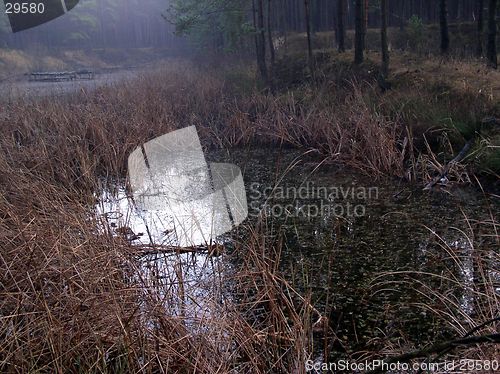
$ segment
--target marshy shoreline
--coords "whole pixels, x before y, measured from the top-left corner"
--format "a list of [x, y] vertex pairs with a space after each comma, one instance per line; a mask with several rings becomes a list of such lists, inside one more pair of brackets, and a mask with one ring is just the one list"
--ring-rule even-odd
[[[266, 148], [293, 150], [310, 162], [295, 174], [300, 181], [325, 165], [340, 164], [345, 171], [353, 170], [374, 184], [389, 180], [386, 195], [393, 199], [373, 205], [383, 213], [398, 212], [399, 199], [412, 199], [400, 189], [421, 190], [462, 147], [465, 140], [486, 115], [499, 117], [497, 100], [481, 93], [471, 84], [458, 89], [453, 82], [433, 75], [432, 83], [410, 68], [395, 79], [396, 90], [382, 94], [371, 73], [371, 64], [341, 70], [326, 64], [324, 79], [292, 87], [286, 82], [288, 63], [282, 60], [281, 78], [287, 88], [270, 95], [255, 83], [253, 67], [227, 66], [212, 74], [183, 60], [174, 60], [155, 71], [130, 80], [67, 95], [55, 101], [49, 96], [0, 104], [0, 215], [1, 243], [0, 370], [5, 371], [86, 371], [261, 372], [282, 372], [300, 371], [314, 353], [326, 362], [339, 358], [370, 359], [396, 355], [428, 342], [463, 335], [481, 323], [495, 317], [499, 306], [498, 281], [491, 273], [498, 272], [498, 211], [497, 128], [482, 132], [465, 162], [453, 166], [439, 191], [421, 193], [428, 206], [422, 211], [447, 210], [438, 204], [452, 203], [455, 186], [474, 183], [483, 178], [491, 182], [489, 191], [474, 196], [485, 200], [449, 225], [461, 227], [450, 242], [449, 231], [428, 231], [423, 268], [389, 268], [366, 269], [347, 253], [364, 245], [353, 240], [352, 230], [360, 227], [361, 240], [370, 245], [388, 232], [374, 230], [394, 223], [381, 220], [373, 227], [329, 217], [317, 223], [327, 237], [322, 265], [342, 259], [340, 269], [353, 270], [366, 297], [350, 301], [346, 295], [333, 297], [335, 287], [345, 287], [346, 273], [308, 271], [306, 258], [290, 250], [290, 241], [264, 214], [245, 224], [241, 238], [233, 236], [227, 260], [234, 269], [225, 281], [235, 297], [221, 301], [219, 295], [207, 301], [218, 312], [197, 320], [197, 334], [193, 333], [182, 314], [164, 302], [166, 296], [179, 299], [182, 291], [154, 278], [137, 279], [138, 260], [130, 242], [116, 236], [96, 234], [96, 219], [90, 219], [104, 178], [110, 185], [126, 177], [128, 155], [141, 144], [175, 129], [195, 124], [205, 149], [228, 155], [234, 150], [262, 149], [273, 162], [242, 156], [252, 164], [250, 170], [266, 170], [267, 186], [273, 186], [296, 160], [295, 153], [286, 162]], [[342, 305], [366, 309], [372, 295], [381, 296], [384, 333], [360, 332], [361, 325], [347, 326], [349, 318], [337, 319]], [[425, 312], [428, 325], [447, 326], [440, 337], [414, 330], [404, 331], [390, 320], [403, 310], [409, 317]], [[428, 297], [423, 303], [394, 304], [389, 291], [410, 286]], [[456, 354], [479, 359], [499, 357], [497, 346], [471, 346]], [[473, 313], [460, 309], [461, 292], [464, 287], [473, 302]], [[462, 69], [461, 74], [472, 78], [475, 67], [459, 62], [441, 69]], [[305, 252], [313, 250], [304, 244], [317, 242], [307, 236], [294, 239]], [[374, 267], [385, 254], [383, 244], [372, 254]], [[498, 322], [486, 325], [478, 333], [495, 333]], [[460, 278], [458, 270], [472, 269], [472, 280]], [[287, 276], [297, 264], [303, 265], [294, 281]], [[438, 262], [440, 268], [430, 275], [424, 265]], [[414, 255], [407, 264], [420, 264], [416, 248]], [[368, 313], [359, 315], [358, 322], [375, 318]], [[423, 203], [417, 199], [410, 212], [416, 212]], [[411, 236], [411, 220], [401, 233]], [[320, 297], [310, 291], [323, 285]], [[299, 220], [306, 233], [316, 232]], [[326, 275], [316, 283], [311, 280], [320, 273]]]

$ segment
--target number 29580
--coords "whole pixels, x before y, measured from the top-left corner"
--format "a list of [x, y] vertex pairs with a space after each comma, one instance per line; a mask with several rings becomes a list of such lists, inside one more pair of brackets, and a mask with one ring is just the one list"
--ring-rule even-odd
[[20, 3], [20, 2], [11, 3], [7, 2], [9, 3], [5, 3], [5, 14], [43, 14], [45, 11], [45, 7], [44, 3], [30, 3], [24, 2]]

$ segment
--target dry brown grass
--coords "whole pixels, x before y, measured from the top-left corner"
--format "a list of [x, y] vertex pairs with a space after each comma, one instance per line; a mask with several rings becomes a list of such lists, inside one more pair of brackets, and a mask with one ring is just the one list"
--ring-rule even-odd
[[[500, 276], [498, 265], [500, 261], [498, 250], [500, 243], [499, 223], [493, 212], [495, 208], [491, 205], [489, 214], [491, 218], [481, 221], [471, 221], [464, 215], [465, 230], [453, 226], [446, 235], [437, 233], [429, 228], [431, 239], [434, 243], [426, 256], [430, 256], [430, 260], [442, 265], [441, 271], [433, 273], [418, 271], [386, 272], [373, 279], [372, 290], [397, 290], [399, 285], [410, 285], [417, 291], [418, 299], [411, 306], [434, 317], [437, 324], [447, 327], [448, 331], [440, 333], [440, 340], [481, 335], [497, 334], [500, 326], [500, 295], [498, 291]], [[449, 359], [493, 360], [500, 356], [498, 344], [477, 344], [450, 349], [443, 354], [427, 358], [431, 362], [441, 362], [445, 357]], [[404, 353], [411, 349], [405, 344], [396, 347], [390, 343], [385, 355], [391, 356], [399, 353]]]
[[[429, 57], [423, 58], [410, 54], [406, 54], [394, 53], [392, 61], [395, 78], [400, 76], [409, 75], [417, 87], [430, 86], [434, 84], [445, 81], [456, 91], [468, 91], [483, 95], [485, 99], [493, 103], [500, 101], [500, 71], [489, 68], [483, 62], [475, 61], [469, 61], [461, 59], [451, 59], [444, 60], [438, 57], [430, 58]], [[378, 54], [370, 58], [374, 60], [378, 60]]]
[[[144, 76], [138, 81], [121, 84], [117, 87], [102, 88], [92, 93], [81, 93], [69, 98], [56, 101], [50, 98], [38, 100], [34, 103], [16, 102], [6, 105], [2, 133], [5, 138], [18, 139], [22, 147], [22, 158], [31, 163], [40, 149], [54, 155], [53, 163], [72, 164], [69, 178], [83, 184], [87, 175], [93, 177], [96, 171], [123, 176], [126, 156], [140, 143], [176, 128], [195, 124], [206, 146], [228, 147], [251, 143], [270, 144], [282, 143], [316, 150], [336, 160], [354, 165], [371, 174], [402, 175], [404, 167], [405, 129], [398, 123], [391, 120], [373, 105], [374, 97], [378, 97], [377, 89], [367, 84], [353, 81], [348, 92], [332, 93], [333, 87], [325, 85], [319, 93], [306, 90], [298, 95], [291, 91], [275, 97], [258, 93], [239, 99], [228, 93], [230, 89], [224, 81], [189, 66], [175, 65], [154, 74]], [[53, 166], [37, 164], [32, 171]], [[58, 170], [52, 170], [53, 177], [58, 174]]]
[[229, 99], [221, 101], [223, 85], [210, 77], [188, 74], [187, 69], [176, 68], [167, 72], [170, 77], [161, 83], [156, 77], [144, 77], [138, 85], [130, 83], [58, 100], [50, 98], [29, 102], [18, 101], [6, 105], [1, 124], [0, 185], [0, 275], [0, 371], [5, 372], [232, 372], [301, 371], [309, 342], [308, 319], [312, 319], [309, 303], [291, 300], [289, 286], [280, 278], [271, 255], [264, 254], [272, 249], [255, 234], [243, 243], [236, 243], [235, 253], [240, 266], [226, 282], [237, 291], [237, 296], [217, 308], [218, 313], [195, 320], [196, 329], [189, 328], [185, 318], [174, 313], [172, 306], [164, 301], [166, 296], [179, 297], [168, 283], [160, 285], [137, 275], [140, 262], [136, 253], [128, 242], [99, 233], [92, 210], [101, 177], [110, 180], [124, 176], [127, 155], [141, 142], [190, 123], [205, 123], [198, 128], [206, 142], [239, 143], [228, 138], [231, 131], [221, 127], [223, 119], [216, 116]]
[[[236, 268], [227, 280], [237, 297], [226, 302], [221, 312], [197, 320], [198, 333], [194, 334], [183, 317], [175, 314], [164, 298], [174, 292], [167, 283], [159, 286], [136, 276], [139, 263], [136, 253], [127, 242], [97, 232], [97, 223], [92, 211], [100, 179], [111, 181], [125, 176], [127, 156], [141, 143], [177, 128], [196, 125], [205, 146], [229, 147], [252, 143], [271, 145], [279, 143], [311, 149], [376, 176], [387, 175], [405, 176], [405, 161], [415, 159], [411, 134], [398, 120], [392, 120], [372, 101], [380, 94], [367, 83], [352, 82], [349, 91], [334, 93], [327, 83], [318, 94], [305, 90], [300, 94], [289, 92], [274, 97], [255, 92], [246, 98], [229, 95], [231, 88], [224, 81], [188, 65], [176, 64], [136, 81], [59, 98], [42, 98], [30, 102], [16, 101], [2, 104], [0, 125], [0, 370], [7, 372], [249, 372], [302, 372], [312, 344], [312, 322], [320, 317], [305, 297], [299, 297], [276, 270], [281, 248], [280, 243], [265, 241], [263, 222], [248, 228], [247, 240], [237, 244], [234, 252]], [[214, 327], [206, 332], [204, 326]]]

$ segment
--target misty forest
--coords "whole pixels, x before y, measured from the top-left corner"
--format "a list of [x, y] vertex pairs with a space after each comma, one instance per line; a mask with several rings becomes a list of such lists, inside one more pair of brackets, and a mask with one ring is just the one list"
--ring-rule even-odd
[[499, 51], [500, 0], [85, 0], [0, 1], [0, 373], [492, 373], [500, 371], [500, 91]]

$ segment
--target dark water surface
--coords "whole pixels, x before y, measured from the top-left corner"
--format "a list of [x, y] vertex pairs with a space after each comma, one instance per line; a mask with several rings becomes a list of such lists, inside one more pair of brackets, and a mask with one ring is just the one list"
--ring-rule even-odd
[[95, 79], [89, 80], [75, 80], [55, 82], [34, 81], [30, 81], [27, 76], [19, 76], [0, 82], [0, 100], [4, 101], [22, 99], [31, 99], [49, 96], [60, 97], [80, 91], [90, 92], [100, 87], [112, 85], [120, 82], [132, 80], [144, 72], [139, 69], [111, 69], [107, 71], [96, 71]]
[[[421, 306], [425, 304], [433, 308], [448, 308], [458, 324], [465, 323], [477, 313], [473, 290], [477, 288], [476, 248], [479, 244], [491, 249], [491, 261], [499, 261], [494, 239], [483, 236], [478, 222], [500, 216], [500, 205], [474, 188], [453, 186], [430, 192], [396, 179], [377, 180], [344, 167], [335, 166], [313, 154], [289, 150], [251, 148], [206, 153], [207, 162], [229, 162], [241, 167], [246, 188], [249, 211], [248, 224], [252, 225], [261, 219], [265, 222], [265, 234], [269, 244], [282, 243], [280, 269], [290, 283], [304, 294], [311, 292], [314, 307], [329, 317], [330, 326], [339, 338], [333, 350], [346, 351], [375, 348], [385, 339], [407, 341], [418, 345], [445, 338], [452, 333], [435, 315]], [[199, 265], [184, 273], [184, 281], [198, 274], [192, 286], [192, 299], [207, 298], [207, 289], [202, 284], [223, 282], [220, 272], [213, 271], [214, 263], [207, 269], [207, 257], [186, 256], [182, 261], [198, 261]], [[127, 199], [113, 200], [107, 194], [99, 211], [127, 210]], [[500, 292], [500, 265], [494, 262], [488, 275], [497, 282], [496, 292]], [[133, 214], [127, 213], [128, 225], [144, 232], [148, 229], [141, 222], [134, 224]], [[241, 229], [228, 236], [235, 240], [246, 240]], [[443, 302], [432, 294], [433, 289], [448, 296]], [[164, 259], [161, 266], [166, 271], [175, 267]], [[218, 259], [216, 269], [232, 265]], [[158, 258], [149, 257], [147, 263], [158, 263]], [[110, 207], [110, 201], [120, 207]], [[429, 276], [429, 272], [443, 277]]]
[[[291, 283], [303, 291], [311, 291], [316, 308], [330, 316], [330, 325], [342, 341], [343, 348], [377, 346], [377, 339], [387, 337], [399, 337], [419, 344], [444, 337], [443, 326], [435, 320], [433, 314], [417, 307], [419, 303], [429, 303], [430, 290], [416, 282], [404, 284], [400, 280], [429, 281], [432, 288], [450, 295], [449, 309], [457, 308], [456, 315], [464, 322], [475, 314], [473, 290], [475, 278], [474, 247], [484, 240], [493, 252], [492, 261], [498, 261], [499, 249], [492, 240], [482, 238], [476, 222], [500, 216], [500, 205], [488, 199], [477, 189], [452, 186], [445, 189], [429, 192], [395, 179], [376, 180], [347, 168], [328, 164], [314, 155], [291, 151], [248, 149], [210, 155], [211, 161], [236, 163], [243, 170], [251, 222], [256, 220], [257, 207], [264, 207], [269, 235], [284, 238], [281, 269]], [[454, 271], [454, 282], [450, 283], [438, 278], [421, 275], [413, 272], [443, 274], [450, 266]], [[496, 291], [500, 293], [500, 264], [497, 262], [491, 267], [499, 271], [488, 275], [497, 281]], [[401, 272], [394, 276], [375, 277], [384, 272]], [[475, 242], [470, 241], [471, 227], [475, 233]], [[397, 283], [381, 282], [397, 279]]]

